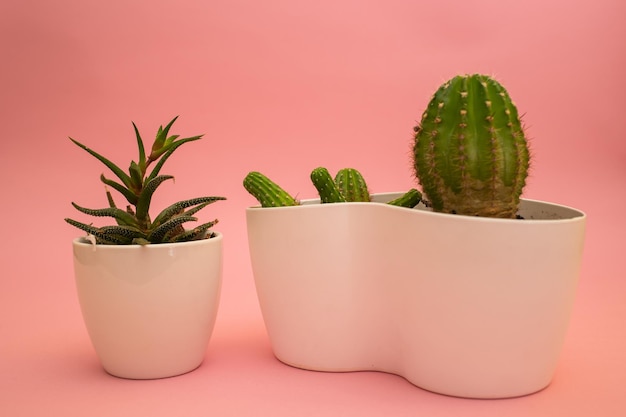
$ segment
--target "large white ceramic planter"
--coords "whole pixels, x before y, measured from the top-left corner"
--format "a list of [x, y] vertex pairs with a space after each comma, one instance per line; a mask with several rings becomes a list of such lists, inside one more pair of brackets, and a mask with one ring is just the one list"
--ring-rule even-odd
[[[251, 260], [261, 309], [276, 357], [284, 363], [304, 369], [326, 371], [383, 371], [400, 375], [419, 387], [447, 395], [477, 398], [500, 398], [524, 395], [543, 389], [552, 379], [565, 337], [578, 279], [584, 238], [585, 215], [577, 210], [544, 202], [522, 200], [520, 213], [526, 220], [491, 219], [433, 213], [423, 208], [413, 210], [375, 203], [317, 204], [318, 200], [309, 200], [301, 207], [267, 208], [247, 208], [247, 222]], [[400, 195], [391, 193], [374, 196], [376, 201], [388, 201]]]
[[200, 366], [204, 358], [215, 321], [220, 297], [222, 262], [222, 235], [217, 232], [214, 238], [182, 243], [139, 246], [92, 245], [79, 238], [73, 241], [75, 278], [82, 314], [92, 343], [105, 370], [115, 376], [136, 379], [148, 379], [168, 377], [186, 373]]

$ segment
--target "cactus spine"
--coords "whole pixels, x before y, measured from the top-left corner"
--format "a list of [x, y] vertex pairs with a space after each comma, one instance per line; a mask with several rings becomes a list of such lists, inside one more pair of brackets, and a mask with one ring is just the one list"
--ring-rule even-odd
[[414, 166], [416, 175], [427, 198], [435, 211], [468, 215], [491, 217], [514, 218], [528, 172], [529, 154], [527, 143], [517, 110], [503, 86], [488, 76], [476, 74], [455, 77], [445, 83], [436, 91], [422, 117], [420, 125], [415, 128], [414, 155]]
[[370, 202], [370, 196], [367, 185], [361, 173], [355, 169], [351, 168], [345, 168], [340, 170], [339, 170], [335, 177], [335, 182], [341, 193], [347, 202]]
[[295, 199], [281, 187], [264, 175], [259, 172], [250, 172], [244, 179], [243, 184], [246, 190], [256, 198], [260, 202], [262, 207], [270, 207], [293, 206], [299, 205], [299, 202]]

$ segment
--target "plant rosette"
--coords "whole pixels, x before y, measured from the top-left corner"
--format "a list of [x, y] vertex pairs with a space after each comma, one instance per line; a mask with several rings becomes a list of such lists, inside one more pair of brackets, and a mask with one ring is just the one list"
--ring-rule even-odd
[[[114, 376], [133, 379], [151, 379], [175, 376], [189, 372], [202, 364], [214, 326], [219, 303], [222, 275], [222, 234], [210, 230], [217, 219], [185, 230], [184, 225], [197, 220], [196, 213], [208, 205], [226, 198], [222, 197], [201, 197], [177, 202], [165, 208], [155, 217], [150, 217], [150, 203], [156, 189], [174, 176], [159, 173], [164, 163], [182, 144], [200, 139], [202, 135], [185, 138], [168, 134], [176, 118], [164, 127], [160, 127], [149, 153], [145, 152], [143, 141], [136, 127], [135, 131], [139, 153], [137, 161], [132, 161], [127, 173], [105, 157], [72, 139], [74, 143], [104, 164], [118, 179], [99, 177], [105, 186], [108, 208], [90, 209], [71, 203], [79, 212], [99, 218], [105, 217], [114, 218], [115, 224], [101, 227], [67, 218], [66, 222], [88, 234], [73, 240], [73, 261], [78, 299], [89, 336], [104, 369]], [[127, 201], [126, 209], [118, 208], [108, 187], [120, 193]]]
[[575, 209], [539, 201], [521, 200], [519, 213], [525, 220], [487, 218], [436, 213], [422, 205], [409, 209], [380, 203], [399, 198], [401, 193], [373, 194], [371, 203], [319, 204], [319, 200], [304, 200], [300, 206], [268, 208], [250, 207], [246, 213], [250, 255], [259, 302], [275, 355], [280, 361], [299, 368], [321, 371], [382, 371], [400, 375], [421, 388], [446, 395], [476, 398], [501, 398], [525, 395], [541, 390], [552, 380], [566, 333], [577, 286], [584, 238], [585, 214]]

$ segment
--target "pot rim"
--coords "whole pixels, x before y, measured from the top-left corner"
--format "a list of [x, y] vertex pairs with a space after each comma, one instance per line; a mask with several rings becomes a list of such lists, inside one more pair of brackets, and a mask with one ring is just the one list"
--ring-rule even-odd
[[[518, 222], [526, 224], [531, 223], [556, 223], [586, 221], [587, 214], [581, 210], [570, 206], [540, 200], [520, 198], [520, 212], [524, 212], [524, 206], [544, 206], [548, 211], [552, 213], [550, 217], [544, 218], [526, 218], [521, 221], [517, 219], [483, 217], [434, 212], [421, 203], [416, 208], [410, 209], [386, 204], [384, 203], [404, 194], [404, 192], [384, 192], [371, 194], [372, 201], [368, 202], [348, 202], [342, 203], [320, 204], [320, 199], [318, 198], [300, 200], [300, 205], [296, 206], [274, 207], [261, 207], [260, 205], [250, 206], [245, 209], [248, 214], [258, 212], [260, 208], [265, 212], [273, 212], [289, 210], [316, 210], [343, 207], [368, 205], [366, 206], [386, 207], [391, 210], [399, 210], [404, 212], [411, 210], [425, 215], [438, 217], [445, 216], [458, 221], [487, 222], [491, 223], [496, 222]], [[558, 215], [557, 212], [566, 214]]]
[[72, 244], [79, 247], [86, 247], [91, 246], [103, 249], [104, 250], [136, 250], [140, 249], [145, 250], [149, 250], [168, 249], [172, 247], [189, 246], [200, 245], [209, 242], [221, 242], [223, 239], [223, 233], [216, 231], [211, 232], [215, 235], [210, 238], [183, 242], [163, 243], [142, 245], [136, 244], [121, 245], [103, 244], [96, 244], [86, 241], [86, 236], [77, 237], [72, 240]]

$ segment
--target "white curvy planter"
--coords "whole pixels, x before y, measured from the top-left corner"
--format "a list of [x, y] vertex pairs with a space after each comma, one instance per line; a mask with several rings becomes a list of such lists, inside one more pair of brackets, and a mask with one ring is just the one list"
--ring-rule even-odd
[[115, 376], [134, 379], [150, 379], [176, 376], [193, 370], [202, 364], [215, 322], [220, 297], [222, 262], [222, 234], [216, 233], [214, 238], [182, 243], [144, 245], [93, 245], [81, 239], [73, 240], [74, 266], [77, 290], [84, 321], [94, 348], [105, 370]]
[[[261, 309], [276, 357], [284, 363], [304, 369], [326, 371], [382, 371], [400, 375], [421, 388], [447, 395], [476, 398], [503, 398], [529, 394], [545, 388], [552, 379], [564, 340], [579, 276], [586, 219], [584, 213], [571, 208], [537, 201], [523, 200], [519, 212], [526, 220], [494, 219], [434, 213], [423, 208], [414, 210], [374, 203], [317, 204], [319, 200], [308, 200], [301, 207], [247, 208], [247, 220], [250, 254]], [[375, 195], [375, 201], [384, 202], [398, 197], [400, 193]]]

